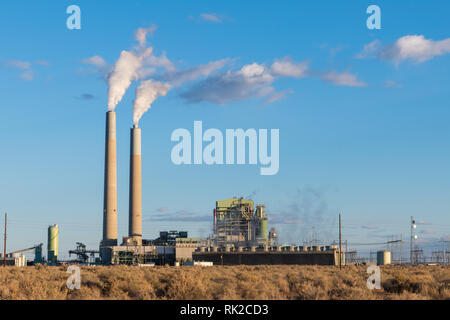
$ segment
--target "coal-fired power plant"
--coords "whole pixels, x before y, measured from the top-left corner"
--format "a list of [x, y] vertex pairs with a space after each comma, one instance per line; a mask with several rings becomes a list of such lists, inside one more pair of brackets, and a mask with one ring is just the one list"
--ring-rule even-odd
[[130, 150], [130, 179], [129, 202], [129, 242], [130, 242], [136, 245], [142, 245], [142, 199], [141, 166], [141, 129], [136, 125], [131, 129]]
[[[346, 256], [334, 246], [279, 246], [276, 230], [267, 231], [268, 218], [262, 205], [255, 206], [253, 200], [241, 198], [233, 198], [217, 201], [213, 217], [213, 235], [206, 238], [188, 238], [186, 231], [178, 232], [174, 230], [160, 232], [160, 237], [156, 239], [143, 239], [142, 224], [142, 172], [141, 129], [136, 122], [130, 130], [129, 199], [129, 210], [128, 235], [123, 237], [122, 242], [118, 244], [117, 163], [116, 136], [116, 112], [108, 110], [106, 117], [104, 196], [103, 235], [100, 245], [100, 264], [107, 265], [125, 264], [142, 266], [155, 265], [200, 263], [228, 265], [239, 264], [309, 264], [335, 265]], [[57, 264], [57, 249], [49, 234], [49, 263]], [[78, 243], [77, 250], [71, 252], [87, 256], [82, 243]]]
[[105, 149], [105, 166], [104, 189], [104, 204], [103, 227], [103, 236], [102, 245], [107, 246], [112, 246], [117, 245], [117, 166], [116, 143], [116, 114], [113, 110], [106, 113], [106, 126]]

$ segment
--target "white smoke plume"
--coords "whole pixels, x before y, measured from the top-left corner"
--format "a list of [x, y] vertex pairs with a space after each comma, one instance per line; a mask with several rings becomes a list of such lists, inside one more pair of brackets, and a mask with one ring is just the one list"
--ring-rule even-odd
[[147, 40], [147, 36], [148, 34], [152, 35], [157, 28], [157, 26], [153, 24], [152, 25], [152, 26], [148, 28], [138, 28], [135, 33], [135, 37], [136, 39], [139, 43], [141, 47], [144, 47], [146, 44]]
[[133, 122], [135, 126], [138, 126], [138, 123], [142, 116], [147, 110], [151, 108], [151, 104], [160, 96], [165, 96], [171, 87], [169, 84], [151, 80], [146, 80], [141, 83], [136, 89], [136, 97], [133, 103]]
[[151, 54], [152, 48], [150, 47], [145, 50], [140, 56], [130, 51], [122, 51], [119, 58], [116, 62], [112, 71], [108, 78], [108, 110], [112, 112], [120, 101], [133, 80], [138, 80], [138, 70], [142, 65], [143, 58]]

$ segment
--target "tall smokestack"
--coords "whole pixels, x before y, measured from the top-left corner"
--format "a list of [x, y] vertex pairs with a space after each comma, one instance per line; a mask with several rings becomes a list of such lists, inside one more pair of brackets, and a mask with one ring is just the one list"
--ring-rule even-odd
[[104, 191], [104, 205], [103, 228], [103, 238], [102, 245], [107, 246], [113, 246], [117, 245], [117, 169], [116, 146], [116, 114], [113, 110], [106, 113], [106, 127], [105, 150], [105, 168]]
[[142, 243], [142, 197], [141, 174], [141, 129], [135, 124], [131, 130], [130, 157], [130, 171], [129, 216], [129, 237], [139, 245], [143, 244]]

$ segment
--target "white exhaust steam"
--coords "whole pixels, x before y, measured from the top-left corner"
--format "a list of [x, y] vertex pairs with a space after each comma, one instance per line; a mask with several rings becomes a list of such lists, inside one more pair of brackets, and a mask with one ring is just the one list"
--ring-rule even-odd
[[138, 80], [138, 70], [142, 65], [142, 59], [151, 54], [152, 48], [150, 47], [144, 51], [141, 55], [136, 55], [135, 53], [128, 51], [122, 51], [119, 58], [116, 62], [112, 71], [108, 78], [108, 110], [112, 112], [120, 101], [133, 80]]
[[156, 81], [150, 80], [146, 80], [141, 83], [139, 87], [136, 88], [136, 97], [133, 103], [133, 122], [135, 126], [138, 126], [138, 123], [142, 116], [147, 110], [151, 108], [151, 104], [160, 96], [165, 96], [171, 87], [169, 84], [163, 83]]

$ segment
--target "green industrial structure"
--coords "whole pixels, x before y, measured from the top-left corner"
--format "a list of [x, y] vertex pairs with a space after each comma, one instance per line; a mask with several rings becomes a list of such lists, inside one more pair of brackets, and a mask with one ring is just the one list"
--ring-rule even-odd
[[254, 200], [247, 200], [243, 198], [234, 198], [216, 201], [216, 207], [214, 210], [214, 230], [213, 241], [216, 246], [226, 246], [231, 244], [241, 246], [251, 246], [268, 245], [268, 237], [267, 218], [264, 211], [264, 205], [257, 205], [255, 210]]
[[47, 260], [48, 264], [52, 265], [56, 265], [58, 262], [58, 245], [59, 229], [57, 224], [48, 227], [48, 244], [47, 248], [48, 250], [47, 256]]

